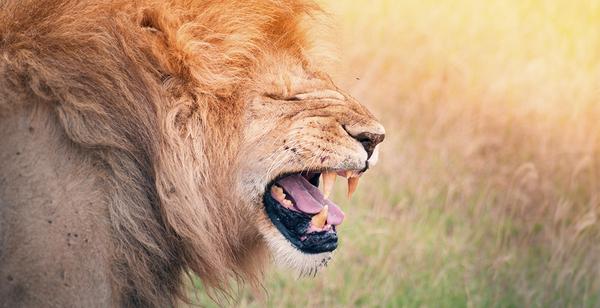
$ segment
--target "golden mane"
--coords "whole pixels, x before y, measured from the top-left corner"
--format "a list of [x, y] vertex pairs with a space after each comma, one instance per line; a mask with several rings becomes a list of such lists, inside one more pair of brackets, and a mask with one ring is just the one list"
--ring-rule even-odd
[[35, 102], [53, 107], [67, 136], [77, 146], [93, 150], [94, 159], [108, 171], [105, 179], [110, 189], [109, 212], [115, 242], [114, 252], [117, 262], [112, 270], [124, 306], [174, 306], [179, 298], [186, 298], [182, 285], [182, 278], [188, 268], [199, 275], [205, 285], [214, 289], [226, 290], [231, 278], [259, 284], [263, 264], [267, 254], [253, 226], [245, 223], [251, 213], [234, 210], [235, 197], [227, 189], [233, 183], [242, 109], [241, 99], [252, 72], [261, 66], [261, 56], [273, 50], [284, 49], [302, 60], [307, 42], [306, 33], [299, 27], [303, 17], [319, 9], [313, 2], [299, 0], [163, 1], [8, 0], [0, 3], [0, 116]]

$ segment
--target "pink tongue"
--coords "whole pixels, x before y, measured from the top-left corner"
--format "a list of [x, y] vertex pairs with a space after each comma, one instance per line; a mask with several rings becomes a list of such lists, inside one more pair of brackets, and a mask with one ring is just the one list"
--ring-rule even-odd
[[295, 174], [284, 178], [277, 181], [277, 184], [282, 187], [294, 199], [296, 207], [302, 212], [310, 214], [315, 214], [320, 212], [325, 204], [329, 205], [327, 223], [333, 225], [338, 225], [342, 223], [345, 215], [337, 205], [324, 197], [320, 190], [309, 182], [301, 174]]

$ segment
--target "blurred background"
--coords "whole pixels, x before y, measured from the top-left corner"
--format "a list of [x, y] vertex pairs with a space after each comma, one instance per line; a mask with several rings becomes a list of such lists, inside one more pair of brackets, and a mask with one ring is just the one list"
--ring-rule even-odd
[[[254, 298], [248, 290], [241, 290], [241, 299], [234, 306], [250, 307], [355, 306], [408, 307], [600, 307], [600, 75], [600, 1], [538, 0], [423, 0], [321, 1], [333, 24], [333, 44], [339, 58], [332, 69], [334, 80], [372, 110], [388, 130], [379, 165], [364, 176], [352, 201], [346, 200], [343, 185], [337, 185], [333, 198], [345, 211], [348, 217], [339, 229], [340, 245], [330, 266], [315, 278], [298, 278], [282, 268], [268, 271], [265, 287], [269, 297], [265, 302]], [[202, 294], [201, 305], [214, 306]]]

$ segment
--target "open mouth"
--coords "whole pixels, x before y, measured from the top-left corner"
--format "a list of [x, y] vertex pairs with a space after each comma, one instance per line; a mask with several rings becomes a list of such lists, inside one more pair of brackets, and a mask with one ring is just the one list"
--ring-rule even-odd
[[[358, 179], [361, 174], [357, 171], [345, 171], [302, 172], [284, 175], [268, 185], [264, 195], [264, 202], [267, 214], [275, 226], [290, 243], [302, 252], [313, 254], [332, 251], [337, 248], [338, 242], [336, 227], [341, 224], [344, 218], [344, 212], [328, 198], [331, 192], [337, 175], [348, 177], [348, 196], [350, 197], [358, 185]], [[321, 183], [323, 191], [319, 189]]]

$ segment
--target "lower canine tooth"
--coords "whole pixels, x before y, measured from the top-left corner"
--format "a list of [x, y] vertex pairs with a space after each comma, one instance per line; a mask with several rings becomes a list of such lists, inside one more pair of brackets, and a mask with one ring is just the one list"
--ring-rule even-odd
[[325, 205], [321, 211], [319, 213], [312, 217], [311, 222], [312, 226], [316, 228], [321, 229], [325, 226], [327, 220], [328, 212], [328, 205]]
[[359, 177], [351, 177], [349, 178], [348, 179], [348, 191], [347, 195], [350, 199], [352, 195], [355, 191], [358, 185], [359, 179]]

